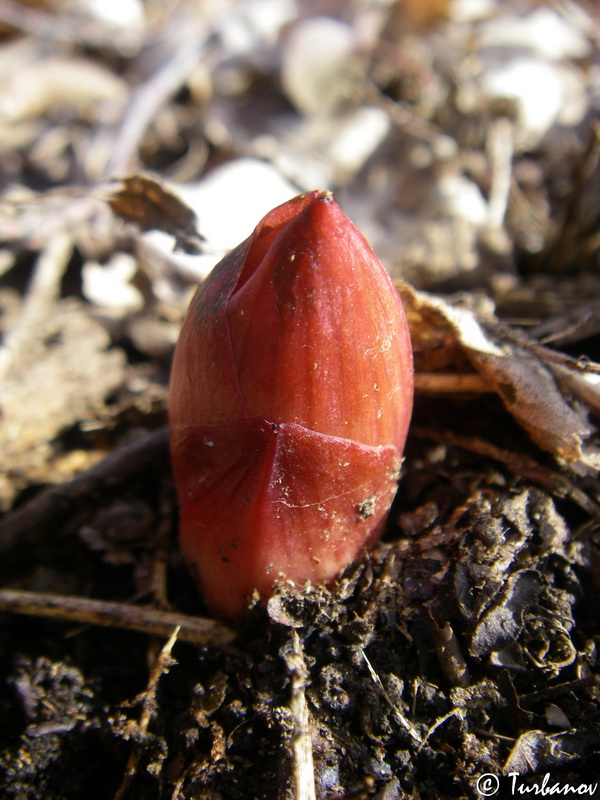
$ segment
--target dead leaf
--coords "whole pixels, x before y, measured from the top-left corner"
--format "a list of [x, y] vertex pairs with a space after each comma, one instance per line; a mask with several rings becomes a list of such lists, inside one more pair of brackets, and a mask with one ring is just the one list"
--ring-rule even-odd
[[198, 233], [196, 216], [192, 210], [169, 189], [156, 179], [141, 175], [134, 175], [125, 178], [120, 182], [116, 190], [107, 197], [107, 201], [113, 212], [126, 221], [138, 225], [142, 231], [161, 230], [175, 237], [176, 247], [190, 254], [195, 254], [201, 251], [202, 236]]
[[512, 331], [495, 317], [491, 301], [482, 301], [466, 306], [461, 298], [450, 300], [416, 291], [403, 285], [399, 289], [407, 307], [417, 360], [427, 361], [431, 342], [439, 347], [441, 341], [452, 358], [465, 357], [493, 391], [498, 394], [507, 410], [540, 448], [586, 471], [597, 471], [600, 467], [600, 449], [597, 442], [597, 429], [590, 421], [586, 401], [593, 399], [596, 407], [598, 401], [598, 365], [590, 364], [580, 369], [566, 363], [557, 364], [556, 353], [531, 340], [521, 331]]
[[[39, 324], [38, 334], [3, 379], [0, 406], [3, 424], [0, 428], [0, 450], [4, 456], [0, 471], [0, 485], [14, 486], [14, 477], [34, 476], [38, 480], [47, 480], [53, 440], [64, 430], [84, 420], [98, 417], [105, 405], [105, 399], [124, 382], [125, 354], [119, 349], [109, 348], [110, 340], [106, 330], [93, 321], [77, 301], [59, 301], [49, 317]], [[13, 498], [1, 496], [0, 501], [6, 507]], [[10, 468], [11, 479], [3, 472]]]
[[475, 630], [470, 647], [471, 654], [476, 657], [482, 657], [493, 651], [501, 650], [513, 643], [521, 632], [523, 624], [523, 613], [534, 605], [542, 590], [542, 582], [538, 573], [533, 570], [523, 570], [510, 577], [496, 604], [480, 620]]

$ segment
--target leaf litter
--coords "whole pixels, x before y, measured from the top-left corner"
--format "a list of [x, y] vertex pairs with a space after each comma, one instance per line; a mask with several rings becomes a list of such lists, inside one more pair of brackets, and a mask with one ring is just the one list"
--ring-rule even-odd
[[[0, 553], [0, 709], [0, 786], [9, 798], [335, 798], [476, 797], [479, 776], [495, 774], [508, 793], [511, 772], [538, 787], [544, 776], [571, 786], [599, 779], [598, 604], [599, 579], [598, 390], [598, 130], [597, 10], [590, 4], [394, 2], [384, 6], [258, 2], [167, 6], [132, 1], [118, 5], [3, 2], [0, 57], [0, 373]], [[196, 283], [265, 211], [301, 190], [330, 189], [393, 273], [407, 308], [415, 352], [417, 399], [398, 496], [383, 541], [330, 587], [281, 587], [265, 608], [254, 603], [240, 629], [214, 643], [188, 631], [169, 641], [90, 623], [76, 601], [107, 600], [151, 633], [153, 611], [202, 620], [203, 607], [176, 551], [177, 516], [164, 431], [169, 363], [181, 318]], [[55, 619], [10, 614], [8, 591], [59, 600]]]

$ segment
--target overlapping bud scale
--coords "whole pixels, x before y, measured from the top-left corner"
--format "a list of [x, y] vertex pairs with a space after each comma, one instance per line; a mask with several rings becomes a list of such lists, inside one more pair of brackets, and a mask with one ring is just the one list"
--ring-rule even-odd
[[175, 353], [170, 390], [171, 452], [181, 508], [180, 542], [184, 556], [196, 571], [208, 606], [224, 617], [238, 615], [254, 588], [267, 597], [276, 579], [329, 581], [379, 535], [394, 495], [412, 407], [413, 383], [411, 346], [402, 306], [388, 273], [362, 236], [326, 192], [315, 192], [295, 198], [267, 214], [252, 235], [220, 262], [192, 300]]

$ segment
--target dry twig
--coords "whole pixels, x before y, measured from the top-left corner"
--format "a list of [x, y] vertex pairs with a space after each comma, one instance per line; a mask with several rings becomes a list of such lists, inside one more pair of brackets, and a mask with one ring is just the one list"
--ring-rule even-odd
[[[159, 681], [162, 675], [166, 674], [175, 662], [171, 655], [173, 647], [180, 633], [180, 628], [176, 627], [172, 634], [162, 649], [151, 671], [146, 690], [142, 696], [142, 706], [138, 728], [140, 733], [144, 736], [148, 731], [150, 723], [157, 710], [156, 693]], [[113, 800], [121, 800], [126, 794], [138, 768], [140, 756], [140, 745], [136, 742], [131, 752], [124, 776], [119, 788], [114, 796]]]
[[58, 296], [61, 279], [68, 264], [73, 248], [73, 241], [71, 235], [63, 231], [50, 239], [38, 258], [34, 274], [28, 288], [28, 293], [18, 320], [8, 334], [5, 345], [0, 351], [0, 381], [4, 378], [26, 350], [32, 337], [37, 336], [40, 324], [50, 312], [52, 305]]
[[411, 426], [411, 435], [426, 440], [434, 441], [448, 446], [457, 447], [495, 460], [503, 464], [516, 475], [526, 478], [561, 497], [568, 497], [594, 517], [600, 517], [600, 505], [570, 481], [563, 475], [540, 465], [537, 461], [521, 453], [507, 450], [477, 437], [459, 436], [450, 431], [439, 431], [419, 426]]
[[222, 647], [228, 644], [234, 639], [235, 635], [231, 629], [214, 620], [130, 605], [123, 603], [100, 601], [82, 597], [74, 597], [6, 589], [0, 589], [0, 611], [38, 617], [45, 617], [67, 622], [139, 631], [154, 636], [170, 636], [175, 628], [180, 628], [179, 639], [197, 644]]
[[478, 373], [453, 373], [419, 372], [415, 374], [415, 392], [425, 394], [470, 394], [493, 393], [494, 389], [486, 379]]
[[364, 650], [362, 654], [370, 674], [373, 680], [392, 709], [397, 720], [405, 732], [409, 734], [413, 741], [421, 747], [423, 743], [421, 737], [413, 724], [402, 714], [400, 710], [393, 702], [389, 695], [386, 691], [381, 679], [373, 667]]
[[508, 206], [511, 185], [512, 167], [512, 162], [514, 151], [514, 137], [513, 122], [507, 117], [500, 117], [492, 123], [488, 132], [487, 143], [492, 171], [492, 177], [488, 208], [488, 226], [492, 229], [502, 230]]
[[68, 483], [46, 489], [21, 508], [8, 516], [0, 524], [0, 555], [15, 546], [28, 544], [74, 512], [84, 502], [89, 504], [91, 498], [130, 480], [134, 476], [148, 471], [157, 465], [168, 463], [168, 430], [163, 428], [125, 445]]
[[192, 70], [196, 67], [205, 48], [205, 40], [197, 26], [192, 25], [192, 30], [187, 32], [185, 39], [179, 43], [174, 53], [160, 65], [154, 74], [134, 92], [127, 112], [116, 136], [116, 141], [112, 151], [112, 156], [106, 168], [106, 176], [122, 175], [132, 168], [131, 161], [146, 130], [165, 101], [175, 93], [183, 84]]
[[312, 742], [305, 691], [307, 676], [307, 670], [298, 633], [293, 630], [292, 635], [292, 651], [288, 657], [288, 665], [291, 672], [291, 691], [290, 708], [294, 722], [294, 737], [291, 743], [293, 768], [294, 800], [316, 800], [314, 771], [312, 749]]

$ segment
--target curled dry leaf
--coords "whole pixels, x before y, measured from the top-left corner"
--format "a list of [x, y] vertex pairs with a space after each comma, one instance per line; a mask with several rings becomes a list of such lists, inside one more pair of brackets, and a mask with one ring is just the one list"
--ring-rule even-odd
[[[204, 237], [197, 232], [197, 217], [194, 211], [169, 188], [157, 179], [141, 175], [133, 175], [120, 180], [100, 184], [92, 188], [76, 185], [38, 193], [20, 186], [11, 188], [3, 195], [0, 207], [0, 240], [15, 246], [36, 250], [45, 245], [49, 240], [66, 226], [75, 232], [77, 244], [85, 258], [97, 258], [96, 250], [112, 250], [117, 247], [109, 207], [115, 217], [136, 225], [143, 231], [159, 230], [175, 238], [176, 247], [190, 254], [199, 254]], [[110, 239], [108, 243], [98, 244], [102, 237]]]
[[486, 655], [495, 650], [501, 650], [515, 641], [523, 628], [523, 616], [526, 610], [534, 605], [542, 590], [542, 579], [535, 570], [523, 570], [516, 573], [509, 578], [495, 605], [485, 613], [476, 626], [471, 643], [471, 654], [478, 657]]
[[[470, 656], [502, 669], [522, 671], [528, 670], [557, 676], [577, 660], [577, 636], [575, 607], [585, 594], [585, 584], [580, 578], [590, 567], [589, 550], [584, 542], [570, 540], [567, 522], [544, 492], [536, 489], [527, 489], [516, 494], [514, 489], [492, 496], [485, 490], [470, 498], [459, 520], [452, 523], [451, 530], [456, 537], [449, 587], [462, 621], [460, 626], [449, 618], [455, 630], [467, 628], [469, 642], [458, 641]], [[448, 595], [442, 591], [432, 602], [432, 615], [442, 619], [447, 617]], [[448, 657], [441, 662], [447, 672]]]
[[[530, 730], [517, 738], [502, 768], [502, 774], [510, 777], [517, 789], [524, 787], [525, 783], [520, 783], [521, 778], [511, 777], [537, 773], [550, 768], [567, 768], [576, 764], [578, 757], [595, 753], [595, 742], [585, 732], [575, 731], [568, 731], [552, 735], [540, 730]], [[543, 784], [529, 784], [544, 789], [549, 796], [555, 786], [562, 788], [569, 784], [559, 782], [558, 775], [563, 773], [547, 772], [553, 778], [544, 780]], [[597, 784], [591, 783], [590, 786], [597, 788]], [[582, 781], [581, 786], [587, 787]]]
[[126, 221], [138, 225], [143, 231], [154, 230], [161, 230], [175, 237], [176, 247], [192, 254], [200, 252], [202, 238], [196, 229], [197, 221], [194, 212], [170, 190], [157, 180], [144, 175], [133, 175], [123, 179], [107, 197], [107, 201], [114, 213]]
[[479, 302], [476, 307], [466, 307], [459, 298], [454, 301], [416, 291], [402, 284], [399, 288], [407, 311], [418, 365], [420, 360], [430, 368], [439, 368], [441, 355], [434, 350], [441, 347], [455, 362], [466, 361], [484, 380], [490, 390], [498, 394], [507, 410], [540, 448], [570, 463], [573, 469], [585, 472], [600, 469], [600, 449], [596, 437], [597, 429], [590, 421], [588, 411], [600, 404], [600, 383], [597, 364], [569, 365], [566, 360], [557, 364], [556, 353], [543, 347], [520, 331], [512, 330], [500, 322], [493, 312], [491, 301]]

